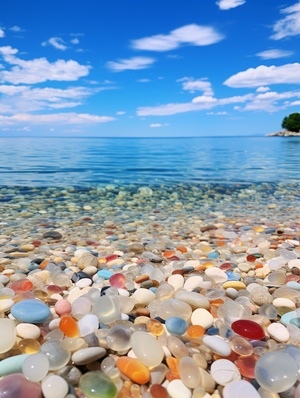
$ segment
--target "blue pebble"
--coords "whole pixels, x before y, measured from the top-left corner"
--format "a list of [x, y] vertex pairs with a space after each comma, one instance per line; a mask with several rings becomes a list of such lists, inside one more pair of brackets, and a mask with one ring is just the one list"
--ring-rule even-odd
[[300, 326], [300, 318], [296, 317], [298, 318], [293, 318], [290, 320], [290, 324], [294, 325], [299, 328]]
[[188, 327], [188, 325], [186, 321], [182, 318], [178, 317], [170, 317], [166, 319], [165, 324], [168, 331], [170, 333], [174, 335], [181, 335], [185, 333]]
[[22, 367], [24, 360], [30, 355], [28, 354], [19, 354], [21, 355], [17, 355], [7, 358], [3, 359], [0, 363], [0, 375], [1, 377], [7, 375], [15, 373], [22, 373]]
[[219, 329], [215, 327], [212, 327], [208, 329], [207, 332], [208, 335], [219, 335]]
[[147, 290], [153, 291], [151, 292], [156, 293], [157, 289], [156, 287], [151, 287]]
[[208, 258], [213, 259], [217, 259], [219, 257], [219, 253], [215, 252], [210, 252], [212, 253], [208, 253]]
[[99, 270], [97, 273], [98, 276], [103, 278], [107, 280], [114, 274], [113, 272], [105, 269], [101, 269], [103, 270]]
[[291, 320], [295, 318], [299, 318], [300, 316], [300, 310], [298, 307], [298, 309], [291, 311], [290, 311], [286, 313], [281, 316], [280, 321], [282, 324], [286, 326], [291, 323]]
[[286, 287], [289, 288], [291, 288], [299, 291], [300, 289], [300, 284], [298, 282], [292, 281], [290, 281], [286, 283]]
[[11, 314], [19, 321], [27, 323], [41, 323], [45, 321], [50, 317], [51, 313], [49, 307], [41, 301], [33, 299], [26, 299], [16, 303], [11, 309]]
[[230, 270], [229, 270], [227, 271], [226, 272], [226, 273], [228, 277], [228, 281], [237, 281], [241, 279], [241, 278], [240, 274], [234, 272]]

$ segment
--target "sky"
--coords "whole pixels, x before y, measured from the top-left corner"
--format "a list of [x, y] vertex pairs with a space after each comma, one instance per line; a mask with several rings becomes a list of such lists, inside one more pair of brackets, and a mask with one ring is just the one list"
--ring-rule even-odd
[[0, 136], [174, 137], [263, 135], [280, 130], [282, 119], [291, 113], [300, 112], [300, 0], [71, 0], [1, 0], [0, 9]]

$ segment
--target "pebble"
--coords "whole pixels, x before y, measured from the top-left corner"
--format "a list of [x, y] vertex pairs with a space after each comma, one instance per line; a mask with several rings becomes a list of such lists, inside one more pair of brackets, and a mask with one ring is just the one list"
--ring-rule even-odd
[[18, 323], [16, 327], [16, 334], [20, 337], [24, 339], [38, 339], [40, 336], [41, 332], [40, 328], [36, 325], [28, 323]]
[[16, 339], [16, 329], [15, 322], [9, 319], [5, 318], [0, 318], [0, 328], [1, 332], [0, 347], [0, 354], [4, 353], [8, 351], [14, 346]]
[[131, 379], [134, 383], [141, 384], [145, 384], [149, 382], [150, 378], [150, 373], [148, 368], [137, 359], [136, 358], [124, 357], [119, 357], [116, 363], [117, 368], [126, 376]]
[[260, 394], [257, 391], [253, 386], [252, 384], [245, 380], [239, 380], [233, 382], [226, 386], [223, 390], [223, 398], [240, 398], [241, 396], [244, 398], [261, 398]]
[[38, 383], [32, 382], [28, 380], [21, 374], [11, 374], [0, 379], [0, 394], [1, 398], [7, 397], [30, 398], [41, 398], [41, 387]]
[[206, 329], [210, 328], [214, 323], [214, 319], [210, 312], [205, 309], [201, 308], [198, 308], [194, 310], [191, 317], [191, 321], [192, 325], [199, 325]]
[[51, 313], [49, 307], [41, 301], [33, 299], [26, 299], [21, 301], [20, 301], [14, 305], [11, 309], [11, 314], [18, 320], [22, 322], [35, 323], [41, 323], [45, 321], [49, 318]]
[[230, 346], [222, 337], [218, 336], [213, 336], [205, 335], [203, 338], [203, 343], [212, 351], [217, 354], [221, 356], [228, 357], [231, 353], [231, 348]]
[[267, 327], [267, 331], [271, 338], [273, 338], [275, 341], [283, 343], [288, 341], [290, 337], [289, 333], [286, 327], [280, 323], [272, 323]]
[[86, 347], [88, 348], [83, 348], [78, 350], [73, 354], [71, 358], [72, 362], [76, 365], [85, 365], [89, 363], [93, 362], [101, 358], [106, 355], [106, 351], [104, 348], [100, 347]]
[[170, 381], [170, 382], [167, 387], [167, 391], [171, 398], [190, 398], [192, 397], [192, 393], [190, 389], [180, 380], [176, 380], [178, 379]]
[[233, 382], [241, 379], [241, 377], [240, 373], [238, 369], [234, 363], [226, 359], [219, 359], [212, 363], [211, 369], [210, 371], [212, 376], [216, 383], [222, 386], [225, 386]]
[[131, 336], [131, 343], [132, 349], [137, 358], [142, 363], [147, 366], [152, 367], [158, 366], [162, 361], [164, 356], [164, 352], [161, 345], [155, 337], [148, 333], [141, 331], [135, 331]]
[[2, 360], [1, 362], [0, 360], [0, 376], [3, 376], [16, 373], [22, 373], [22, 367], [24, 360], [29, 356], [26, 354], [19, 354], [21, 355], [16, 355]]

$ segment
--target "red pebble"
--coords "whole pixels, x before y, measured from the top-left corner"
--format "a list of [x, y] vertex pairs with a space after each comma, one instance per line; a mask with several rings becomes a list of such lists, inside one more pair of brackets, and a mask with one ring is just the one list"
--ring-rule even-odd
[[110, 255], [106, 257], [105, 258], [107, 262], [114, 260], [119, 258], [119, 256], [115, 254], [111, 254], [113, 255]]
[[56, 293], [60, 294], [63, 290], [62, 288], [56, 285], [50, 285], [48, 286], [47, 287], [47, 291], [52, 294]]
[[32, 244], [36, 247], [37, 247], [41, 245], [41, 242], [37, 240], [35, 240], [30, 243]]
[[30, 280], [26, 279], [22, 279], [17, 281], [10, 283], [12, 284], [8, 287], [11, 289], [17, 294], [24, 292], [29, 291], [33, 288], [33, 284]]
[[126, 281], [126, 276], [121, 273], [116, 273], [109, 278], [109, 282], [112, 287], [119, 288], [121, 289], [124, 288]]
[[235, 362], [235, 364], [239, 370], [242, 376], [250, 379], [254, 379], [255, 378], [254, 369], [259, 356], [253, 354], [249, 356], [240, 356]]
[[227, 262], [228, 263], [225, 263], [221, 264], [219, 268], [224, 271], [231, 270], [232, 268], [232, 264]]
[[248, 262], [255, 262], [257, 258], [256, 256], [250, 254], [250, 255], [247, 256], [246, 259]]
[[263, 329], [258, 323], [254, 322], [254, 321], [241, 319], [236, 321], [232, 323], [231, 327], [233, 331], [242, 336], [246, 338], [256, 340], [260, 340], [264, 338], [265, 334]]

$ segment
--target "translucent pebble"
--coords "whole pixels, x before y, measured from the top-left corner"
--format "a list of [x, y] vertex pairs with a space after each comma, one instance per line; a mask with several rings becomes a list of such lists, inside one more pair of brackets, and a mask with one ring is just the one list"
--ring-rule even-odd
[[130, 339], [133, 351], [136, 356], [144, 365], [152, 367], [157, 366], [162, 362], [164, 356], [164, 352], [161, 345], [154, 336], [147, 332], [138, 331], [133, 333]]
[[187, 331], [187, 335], [191, 338], [196, 339], [202, 337], [205, 332], [205, 330], [202, 326], [198, 325], [192, 325], [188, 327]]
[[111, 286], [118, 288], [123, 288], [125, 287], [126, 279], [125, 275], [121, 273], [115, 273], [117, 274], [113, 274], [109, 279], [109, 282]]
[[170, 381], [170, 382], [167, 386], [167, 391], [169, 394], [171, 398], [191, 398], [192, 396], [191, 390], [180, 380], [175, 379], [175, 380]]
[[40, 348], [40, 353], [42, 353], [46, 355], [49, 361], [49, 369], [52, 370], [56, 370], [61, 368], [66, 365], [69, 361], [72, 354], [63, 347], [61, 342], [57, 340], [50, 340], [42, 344]]
[[119, 319], [120, 319], [120, 309], [119, 302], [117, 297], [113, 296], [104, 295], [99, 298], [98, 299], [94, 304], [92, 312], [98, 317], [99, 321], [100, 322], [106, 324], [110, 324], [114, 322]]
[[255, 369], [256, 363], [259, 357], [256, 355], [252, 354], [248, 356], [240, 356], [235, 362], [236, 365], [240, 372], [242, 376], [249, 379], [253, 379], [255, 378], [254, 369]]
[[233, 351], [239, 355], [243, 356], [247, 356], [252, 354], [253, 352], [253, 347], [248, 340], [240, 336], [234, 336], [230, 338], [229, 343], [230, 346]]
[[172, 297], [174, 293], [174, 288], [170, 285], [166, 283], [160, 285], [157, 289], [155, 293], [157, 299], [167, 298], [168, 297]]
[[283, 284], [285, 281], [286, 276], [284, 272], [277, 270], [279, 271], [274, 271], [269, 274], [268, 277], [268, 281], [276, 285]]
[[114, 358], [110, 356], [107, 357], [102, 360], [100, 367], [102, 372], [103, 371], [105, 373], [110, 370], [116, 367], [116, 362]]
[[73, 338], [75, 338], [79, 336], [79, 328], [77, 322], [73, 317], [68, 315], [64, 315], [61, 319], [59, 325], [59, 329], [67, 336]]
[[192, 310], [191, 306], [178, 299], [167, 299], [163, 301], [162, 301], [157, 310], [159, 318], [166, 319], [170, 317], [180, 317], [184, 319], [184, 320], [188, 320], [192, 314]]
[[40, 348], [40, 344], [37, 340], [33, 339], [23, 339], [19, 341], [18, 345], [18, 349], [24, 354], [33, 354], [38, 352]]
[[260, 340], [264, 338], [265, 334], [263, 328], [257, 323], [253, 321], [245, 319], [234, 321], [231, 326], [232, 330], [243, 337], [255, 340]]
[[292, 356], [297, 363], [298, 367], [298, 381], [300, 378], [300, 349], [298, 346], [290, 345], [292, 344], [288, 344], [284, 346], [285, 353], [286, 352]]
[[194, 388], [198, 386], [201, 380], [201, 378], [199, 368], [197, 364], [193, 358], [189, 357], [182, 357], [179, 361], [178, 369], [180, 377], [180, 378], [186, 386], [190, 388]]
[[155, 336], [159, 336], [163, 334], [165, 330], [163, 324], [157, 320], [155, 319], [149, 319], [146, 324], [147, 330], [152, 334]]
[[12, 348], [15, 343], [16, 339], [16, 330], [15, 323], [14, 321], [7, 318], [1, 318], [0, 321], [1, 338], [0, 341], [0, 353], [4, 353], [8, 351]]
[[152, 398], [169, 398], [169, 395], [165, 387], [164, 387], [159, 384], [152, 384], [149, 390]]
[[93, 314], [87, 314], [83, 316], [78, 322], [79, 333], [81, 337], [97, 331], [99, 327], [99, 321], [97, 316]]
[[248, 398], [261, 398], [260, 395], [254, 387], [247, 381], [243, 380], [239, 380], [231, 383], [226, 386], [225, 387], [223, 391], [223, 398], [241, 398], [239, 397]]
[[37, 353], [35, 354], [29, 355], [24, 361], [22, 365], [22, 370], [25, 377], [29, 380], [37, 382], [40, 381], [47, 376], [49, 369], [49, 362], [47, 356], [41, 353]]
[[148, 367], [146, 366], [137, 359], [124, 356], [123, 357], [119, 357], [116, 363], [117, 368], [126, 376], [132, 380], [134, 382], [138, 384], [147, 384], [150, 379], [150, 373]]
[[175, 297], [175, 298], [184, 302], [188, 304], [193, 308], [200, 308], [209, 309], [211, 305], [209, 301], [206, 297], [201, 294], [194, 292], [190, 292], [182, 291], [178, 293], [177, 293]]
[[219, 359], [212, 363], [210, 372], [212, 376], [216, 383], [225, 386], [234, 381], [240, 380], [241, 378], [240, 372], [234, 363], [226, 359]]
[[41, 398], [41, 389], [39, 384], [28, 380], [21, 374], [12, 374], [1, 378], [0, 383], [0, 398], [14, 398], [18, 397], [27, 398]]
[[168, 336], [167, 341], [167, 346], [170, 351], [174, 357], [179, 358], [179, 359], [186, 356], [189, 356], [189, 352], [187, 347], [186, 346], [180, 339], [176, 337], [171, 335], [172, 336]]
[[116, 325], [111, 328], [108, 333], [106, 337], [106, 340], [108, 347], [115, 351], [126, 351], [130, 349], [131, 347], [131, 343], [130, 339], [132, 334], [132, 332], [129, 326], [123, 325]]
[[298, 371], [298, 366], [296, 361], [287, 352], [283, 351], [271, 351], [273, 352], [268, 352], [261, 356], [256, 363], [255, 370], [255, 377], [260, 386], [271, 392], [278, 392], [278, 393], [286, 391], [294, 385], [297, 379]]
[[276, 307], [272, 304], [263, 304], [259, 309], [258, 313], [263, 316], [271, 320], [275, 320], [277, 317], [277, 311]]
[[[92, 305], [90, 299], [87, 297], [81, 296], [74, 300], [71, 307], [72, 314], [73, 316], [84, 315], [89, 314], [89, 313], [91, 310]], [[98, 298], [99, 296], [99, 291], [98, 293]]]
[[185, 333], [188, 327], [188, 323], [183, 319], [178, 317], [170, 317], [166, 320], [165, 324], [166, 328], [167, 328], [168, 332], [174, 335], [181, 335]]
[[73, 352], [86, 347], [88, 346], [83, 338], [64, 338], [62, 342], [61, 343], [63, 348], [68, 351]]
[[54, 375], [50, 375], [43, 380], [41, 384], [43, 394], [44, 398], [65, 398], [68, 392], [69, 388], [68, 383], [60, 376], [56, 375], [52, 374]]
[[245, 307], [241, 305], [230, 299], [229, 299], [224, 302], [224, 304], [219, 307], [217, 311], [217, 317], [224, 321], [223, 322], [229, 326], [236, 320], [245, 319], [249, 318], [252, 314], [252, 312], [250, 308], [249, 307]]

